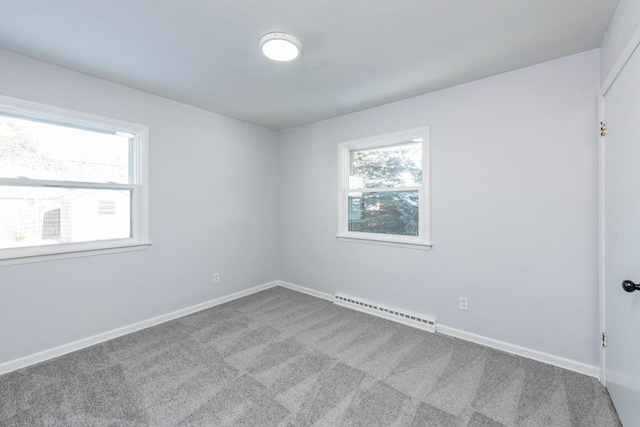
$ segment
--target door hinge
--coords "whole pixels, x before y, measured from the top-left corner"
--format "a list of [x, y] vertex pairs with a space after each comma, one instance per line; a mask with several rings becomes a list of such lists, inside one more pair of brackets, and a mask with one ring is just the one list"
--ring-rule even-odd
[[606, 124], [604, 122], [600, 122], [600, 136], [604, 137], [605, 136], [606, 136], [607, 131]]
[[607, 341], [606, 340], [606, 333], [603, 332], [601, 335], [601, 343], [603, 348], [606, 348]]

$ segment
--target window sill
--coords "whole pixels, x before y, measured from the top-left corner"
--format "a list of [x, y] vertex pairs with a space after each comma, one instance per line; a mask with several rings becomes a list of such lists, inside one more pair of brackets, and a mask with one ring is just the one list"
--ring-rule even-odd
[[403, 242], [384, 239], [378, 239], [366, 237], [358, 237], [341, 235], [337, 235], [336, 237], [338, 241], [345, 242], [387, 246], [396, 247], [402, 247], [411, 249], [422, 250], [429, 250], [433, 247], [433, 243], [429, 242], [425, 243]]
[[151, 245], [151, 242], [139, 243], [132, 243], [128, 242], [99, 248], [83, 248], [79, 247], [59, 248], [55, 252], [47, 253], [24, 254], [8, 255], [0, 258], [0, 267], [14, 265], [43, 262], [83, 257], [95, 256], [119, 253], [144, 250], [148, 249]]

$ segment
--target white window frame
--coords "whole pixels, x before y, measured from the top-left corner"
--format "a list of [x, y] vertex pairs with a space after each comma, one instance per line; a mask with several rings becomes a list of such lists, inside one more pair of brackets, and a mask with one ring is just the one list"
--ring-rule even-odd
[[[412, 248], [417, 249], [428, 249], [432, 247], [432, 243], [430, 239], [430, 172], [429, 161], [430, 157], [429, 126], [361, 139], [343, 142], [339, 144], [339, 169], [338, 232], [336, 237], [341, 241], [368, 243]], [[422, 154], [422, 185], [417, 187], [392, 187], [388, 191], [418, 190], [419, 198], [418, 223], [419, 236], [408, 236], [378, 233], [356, 232], [348, 230], [348, 198], [350, 192], [363, 192], [380, 191], [380, 189], [349, 189], [350, 166], [351, 158], [350, 153], [354, 150], [372, 149], [409, 142], [422, 138], [423, 149]]]
[[132, 215], [131, 238], [57, 244], [0, 249], [0, 266], [46, 261], [147, 249], [151, 243], [149, 239], [148, 216], [149, 205], [148, 198], [149, 191], [148, 184], [148, 127], [142, 125], [23, 100], [0, 95], [0, 112], [16, 117], [44, 121], [56, 124], [103, 132], [125, 132], [134, 135], [130, 155], [131, 183], [124, 184], [25, 179], [26, 178], [0, 178], [0, 185], [8, 185], [38, 187], [52, 186], [66, 188], [94, 188], [124, 190], [130, 190], [132, 195], [131, 211]]

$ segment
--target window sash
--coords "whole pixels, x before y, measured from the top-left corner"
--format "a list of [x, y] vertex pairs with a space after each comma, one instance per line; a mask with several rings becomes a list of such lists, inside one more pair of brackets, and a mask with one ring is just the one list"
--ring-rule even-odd
[[25, 187], [38, 188], [67, 189], [104, 190], [126, 191], [130, 193], [129, 211], [130, 237], [108, 238], [84, 241], [44, 244], [38, 244], [27, 246], [16, 246], [0, 249], [0, 260], [10, 258], [19, 258], [34, 251], [45, 254], [79, 250], [84, 247], [91, 248], [104, 243], [108, 247], [110, 244], [127, 242], [132, 243], [141, 242], [140, 217], [141, 196], [140, 186], [129, 184], [111, 184], [58, 181], [38, 181], [19, 179], [14, 180], [4, 178], [0, 180], [0, 187]]
[[404, 186], [402, 187], [385, 187], [365, 188], [361, 187], [355, 188], [350, 188], [346, 190], [349, 193], [360, 193], [383, 192], [397, 192], [416, 191], [420, 191], [424, 186]]
[[12, 186], [35, 187], [48, 187], [71, 188], [98, 189], [126, 190], [128, 189], [133, 190], [140, 186], [133, 184], [103, 183], [93, 182], [60, 181], [54, 180], [34, 180], [26, 178], [0, 178], [0, 186]]
[[[116, 131], [120, 131], [135, 134], [135, 132], [127, 128], [117, 129], [112, 126], [81, 119], [44, 111], [38, 111], [33, 109], [7, 105], [0, 105], [0, 115], [7, 117], [18, 119], [71, 128], [113, 135]], [[46, 109], [51, 111], [51, 108]]]

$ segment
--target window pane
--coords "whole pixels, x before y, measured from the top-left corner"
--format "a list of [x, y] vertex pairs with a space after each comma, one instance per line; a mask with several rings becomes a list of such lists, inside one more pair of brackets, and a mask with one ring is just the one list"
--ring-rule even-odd
[[372, 188], [418, 186], [422, 184], [422, 143], [418, 142], [364, 150], [351, 150], [351, 162], [349, 182], [349, 188], [353, 189], [360, 188]]
[[348, 215], [349, 231], [414, 236], [418, 236], [418, 221], [419, 199], [418, 191], [411, 191], [397, 192], [350, 193], [349, 198], [349, 210]]
[[31, 179], [48, 180], [63, 180], [68, 181], [129, 183], [129, 138], [121, 136], [10, 117], [0, 115], [0, 177], [11, 178], [23, 177]]
[[92, 189], [4, 186], [0, 188], [0, 249], [19, 247], [47, 245], [63, 243], [84, 242], [108, 239], [122, 239], [131, 237], [131, 190]]

